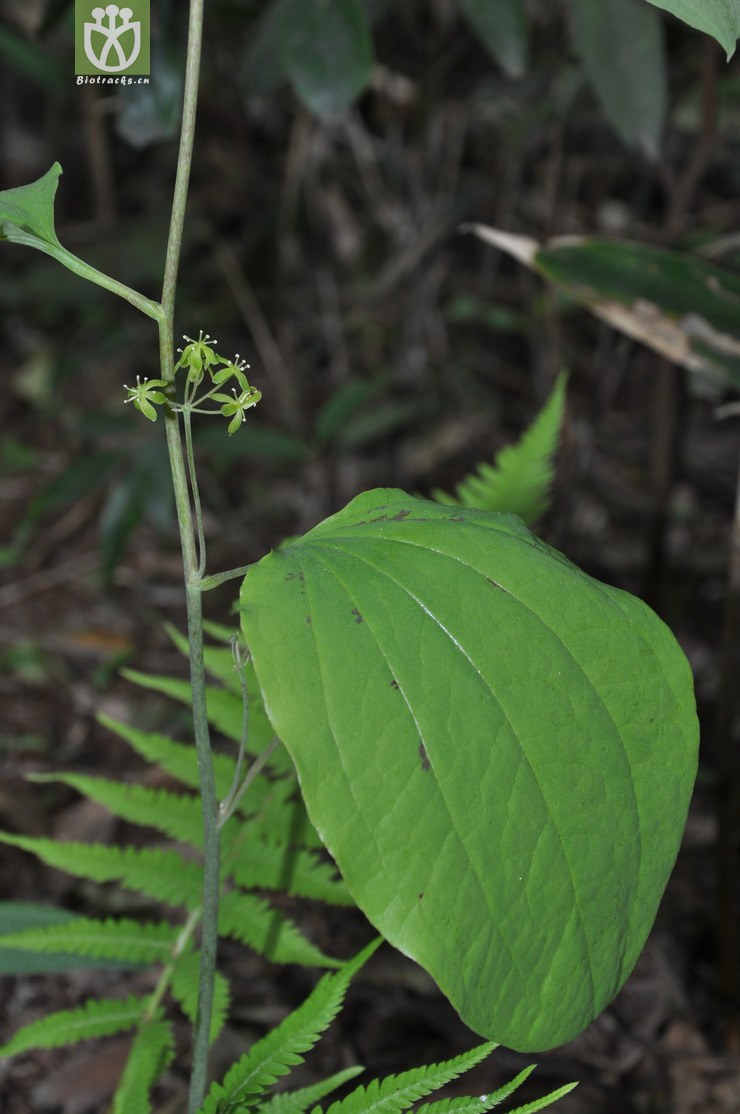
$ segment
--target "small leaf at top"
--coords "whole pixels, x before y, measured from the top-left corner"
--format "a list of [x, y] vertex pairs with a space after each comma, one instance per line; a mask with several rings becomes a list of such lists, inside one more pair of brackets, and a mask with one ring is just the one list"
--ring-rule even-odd
[[60, 247], [54, 226], [54, 201], [59, 177], [63, 171], [59, 163], [55, 163], [41, 179], [27, 185], [0, 192], [0, 240], [27, 243], [29, 235], [52, 247]]
[[240, 600], [243, 628], [271, 721], [294, 761], [310, 818], [333, 856], [360, 908], [393, 945], [425, 966], [472, 1030], [523, 1051], [568, 1042], [602, 1011], [623, 984], [642, 949], [679, 845], [696, 768], [697, 724], [689, 666], [669, 630], [639, 599], [594, 581], [531, 534], [515, 517], [438, 504], [381, 489], [358, 496], [345, 509], [262, 559], [245, 577]]

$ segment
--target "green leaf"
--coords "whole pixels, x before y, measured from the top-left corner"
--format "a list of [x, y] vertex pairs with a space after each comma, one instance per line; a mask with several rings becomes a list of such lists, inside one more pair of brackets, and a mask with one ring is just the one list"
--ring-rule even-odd
[[92, 800], [104, 805], [116, 815], [132, 823], [152, 827], [177, 840], [201, 847], [203, 839], [201, 810], [198, 798], [194, 795], [152, 789], [146, 786], [122, 783], [109, 779], [84, 775], [31, 774], [28, 779], [38, 782], [58, 782], [68, 785]]
[[156, 1018], [140, 1026], [134, 1038], [128, 1058], [114, 1097], [111, 1114], [151, 1114], [152, 1108], [150, 1096], [151, 1087], [157, 1082], [174, 1057], [174, 1035], [170, 1023]]
[[523, 0], [479, 0], [459, 0], [460, 7], [483, 44], [508, 76], [520, 77], [527, 69], [528, 25], [527, 15]]
[[[172, 776], [190, 788], [199, 789], [199, 777], [197, 765], [197, 757], [194, 746], [180, 743], [157, 733], [144, 731], [112, 719], [102, 713], [98, 718], [100, 723], [128, 742], [137, 753], [151, 763], [156, 763]], [[225, 755], [214, 753], [213, 758], [217, 792], [220, 797], [226, 796], [233, 780], [235, 765], [235, 761]]]
[[106, 1036], [132, 1028], [137, 1024], [147, 1005], [147, 1000], [132, 996], [124, 1000], [94, 999], [75, 1009], [62, 1011], [51, 1014], [18, 1030], [6, 1044], [0, 1048], [0, 1058], [39, 1048], [52, 1048], [76, 1043], [82, 1040]]
[[545, 511], [549, 504], [549, 495], [554, 476], [554, 461], [563, 421], [567, 376], [561, 373], [544, 407], [516, 445], [506, 447], [497, 454], [493, 466], [484, 463], [478, 466], [477, 473], [469, 476], [456, 487], [456, 498], [436, 490], [432, 493], [434, 500], [449, 505], [459, 504], [483, 510], [514, 513], [529, 524]]
[[78, 917], [72, 921], [35, 928], [0, 936], [0, 946], [47, 953], [62, 952], [135, 963], [158, 963], [168, 959], [178, 934], [176, 927], [165, 922], [143, 923], [124, 918], [111, 918], [107, 920]]
[[212, 1085], [199, 1114], [229, 1114], [233, 1111], [252, 1108], [269, 1087], [303, 1060], [303, 1055], [311, 1049], [339, 1012], [351, 979], [378, 947], [381, 941], [375, 940], [337, 972], [323, 976], [306, 1000], [263, 1038], [255, 1043], [247, 1054], [231, 1067], [223, 1081]]
[[[71, 954], [56, 952], [52, 955], [11, 948], [0, 948], [0, 976], [10, 975], [15, 976], [40, 974], [87, 968], [133, 967], [139, 964], [121, 964], [106, 960], [98, 960]], [[78, 919], [78, 914], [54, 906], [27, 902], [14, 902], [2, 901], [0, 905], [0, 935], [18, 932], [33, 927], [71, 922]]]
[[54, 228], [54, 199], [62, 169], [59, 163], [54, 163], [50, 170], [40, 179], [27, 185], [0, 192], [0, 240], [26, 244], [44, 249], [61, 247]]
[[277, 963], [295, 963], [308, 966], [334, 967], [339, 965], [339, 961], [325, 954], [302, 935], [295, 923], [263, 899], [234, 889], [222, 896], [219, 909], [219, 933], [244, 943], [260, 954]]
[[77, 274], [119, 295], [156, 321], [161, 319], [161, 306], [74, 256], [61, 245], [56, 235], [54, 224], [54, 200], [58, 183], [62, 170], [58, 163], [54, 163], [50, 170], [40, 179], [33, 183], [0, 192], [0, 241], [5, 240], [35, 248], [51, 256]]
[[541, 1098], [515, 1108], [509, 1114], [533, 1114], [551, 1105], [575, 1089], [578, 1083], [569, 1083], [561, 1087]]
[[456, 1057], [438, 1064], [428, 1065], [380, 1080], [374, 1080], [368, 1085], [361, 1085], [343, 1099], [330, 1105], [326, 1114], [401, 1114], [421, 1098], [437, 1090], [473, 1067], [486, 1057], [496, 1048], [496, 1044], [488, 1042]]
[[417, 1109], [417, 1114], [482, 1114], [512, 1095], [531, 1074], [534, 1070], [535, 1065], [529, 1065], [510, 1081], [494, 1092], [480, 1096], [465, 1096], [458, 1098], [444, 1099], [429, 1103], [421, 1104]]
[[653, 5], [670, 12], [691, 26], [713, 36], [725, 50], [729, 61], [735, 51], [736, 42], [740, 34], [740, 8], [735, 0], [649, 0]]
[[187, 861], [175, 851], [166, 849], [123, 847], [60, 841], [36, 837], [23, 837], [0, 832], [0, 842], [23, 849], [35, 855], [45, 863], [71, 874], [98, 882], [117, 881], [129, 889], [172, 905], [185, 905], [189, 910], [198, 906], [202, 896], [202, 871], [198, 863]]
[[362, 91], [369, 81], [373, 62], [373, 43], [365, 12], [359, 0], [285, 0], [278, 11], [280, 41], [284, 68], [298, 95], [308, 108], [322, 118], [328, 118], [345, 110]]
[[304, 536], [274, 551], [248, 572], [240, 595], [243, 627], [273, 724], [294, 759], [308, 811], [360, 908], [393, 945], [426, 967], [472, 1029], [517, 1049], [545, 1048], [570, 1040], [601, 1012], [622, 985], [642, 948], [679, 845], [696, 767], [697, 726], [690, 670], [671, 633], [640, 600], [594, 581], [528, 532], [517, 518], [417, 500], [398, 490], [365, 493]]
[[667, 102], [667, 77], [662, 22], [657, 12], [639, 0], [571, 0], [572, 23], [575, 44], [582, 63], [607, 117], [626, 144], [639, 147], [653, 161], [659, 157]]
[[316, 1083], [297, 1090], [279, 1093], [260, 1103], [259, 1110], [260, 1114], [300, 1114], [329, 1094], [360, 1074], [364, 1069], [358, 1065], [343, 1070]]
[[333, 865], [323, 861], [313, 852], [282, 842], [272, 842], [262, 838], [255, 838], [251, 823], [244, 826], [247, 835], [243, 849], [233, 863], [229, 865], [229, 872], [237, 883], [246, 888], [266, 889], [343, 906], [355, 905], [342, 880], [337, 877]]
[[[241, 739], [243, 715], [242, 698], [234, 692], [208, 685], [206, 692], [207, 711], [209, 723], [228, 738], [238, 743]], [[250, 755], [258, 755], [267, 747], [274, 737], [274, 732], [265, 712], [262, 696], [250, 662], [246, 669], [249, 695], [249, 734], [247, 750]], [[121, 674], [127, 679], [149, 690], [158, 692], [182, 703], [192, 708], [192, 693], [190, 682], [184, 679], [147, 674], [129, 669], [122, 669]], [[270, 767], [277, 772], [288, 772], [292, 770], [289, 758], [279, 747], [270, 759]]]
[[[192, 952], [179, 957], [174, 968], [171, 984], [171, 992], [186, 1016], [194, 1025], [196, 1020], [199, 986], [200, 952]], [[213, 1005], [210, 1029], [209, 1042], [213, 1043], [222, 1029], [229, 1006], [230, 992], [228, 981], [217, 970], [215, 977]]]

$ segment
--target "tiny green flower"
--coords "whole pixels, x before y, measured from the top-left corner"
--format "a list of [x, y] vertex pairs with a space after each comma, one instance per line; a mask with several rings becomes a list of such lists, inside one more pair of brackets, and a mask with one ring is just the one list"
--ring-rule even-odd
[[[188, 380], [197, 386], [203, 378], [204, 372], [220, 362], [220, 358], [207, 342], [211, 341], [211, 337], [200, 330], [198, 340], [194, 340], [186, 335], [182, 336], [188, 343], [184, 349], [177, 349], [181, 354], [180, 358], [175, 365], [175, 371], [182, 367], [188, 367]], [[214, 338], [211, 342], [214, 346], [217, 342]]]
[[239, 358], [237, 354], [236, 360], [226, 366], [230, 369], [228, 377], [235, 376], [241, 389], [239, 394], [236, 388], [232, 388], [233, 399], [225, 394], [218, 393], [213, 395], [214, 400], [222, 403], [221, 412], [224, 416], [232, 419], [228, 427], [228, 432], [231, 436], [240, 426], [245, 419], [247, 410], [257, 405], [262, 396], [261, 391], [250, 385], [243, 372], [243, 368], [249, 366], [243, 362], [239, 363]]
[[221, 385], [236, 375], [239, 381], [246, 384], [245, 390], [248, 385], [243, 373], [251, 366], [237, 354], [232, 361], [221, 360], [224, 365], [219, 371], [212, 373], [213, 384]]
[[166, 400], [166, 395], [159, 388], [167, 386], [166, 381], [159, 379], [151, 379], [144, 378], [143, 383], [137, 374], [137, 387], [129, 387], [124, 384], [124, 388], [130, 396], [125, 399], [125, 403], [133, 402], [135, 408], [152, 422], [156, 420], [157, 414], [152, 404], [162, 405]]

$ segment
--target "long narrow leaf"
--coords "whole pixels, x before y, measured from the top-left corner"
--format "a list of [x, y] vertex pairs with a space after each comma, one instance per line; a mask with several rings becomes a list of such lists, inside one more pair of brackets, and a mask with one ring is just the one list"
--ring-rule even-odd
[[338, 961], [326, 955], [303, 936], [293, 922], [263, 899], [234, 890], [225, 894], [220, 903], [219, 926], [220, 933], [244, 943], [274, 962], [327, 967], [338, 966]]
[[152, 1107], [150, 1096], [151, 1087], [157, 1082], [174, 1056], [174, 1037], [171, 1025], [163, 1020], [157, 1019], [148, 1022], [140, 1027], [135, 1035], [126, 1065], [114, 1097], [112, 1114], [150, 1114]]
[[0, 831], [0, 842], [15, 846], [34, 854], [45, 863], [74, 875], [98, 882], [117, 881], [129, 889], [173, 905], [184, 905], [190, 910], [200, 903], [202, 889], [202, 871], [198, 863], [186, 861], [182, 856], [171, 850], [112, 846], [71, 842], [59, 842], [45, 838], [15, 836]]
[[353, 1066], [326, 1078], [315, 1084], [290, 1092], [283, 1092], [273, 1096], [259, 1105], [259, 1114], [300, 1114], [329, 1094], [354, 1078], [365, 1069], [360, 1066]]
[[547, 1095], [541, 1098], [514, 1109], [510, 1114], [535, 1114], [535, 1112], [541, 1110], [557, 1101], [573, 1090], [577, 1085], [577, 1083], [570, 1083], [559, 1088]]
[[52, 1048], [76, 1043], [82, 1040], [105, 1036], [132, 1028], [137, 1024], [147, 1005], [146, 1000], [132, 996], [124, 1000], [94, 999], [75, 1009], [60, 1011], [49, 1015], [18, 1030], [8, 1042], [0, 1048], [0, 1056], [6, 1057], [37, 1048]]
[[0, 936], [0, 946], [47, 953], [61, 952], [136, 963], [155, 963], [164, 961], [169, 957], [177, 935], [177, 928], [165, 922], [143, 923], [126, 918], [102, 920], [84, 917], [60, 924], [55, 924]]
[[[171, 992], [186, 1016], [194, 1023], [196, 1019], [199, 985], [200, 961], [200, 953], [192, 952], [178, 958], [175, 966], [171, 983]], [[209, 1039], [212, 1044], [220, 1032], [229, 1008], [230, 994], [229, 984], [224, 976], [217, 971], [215, 975], [214, 995]]]
[[486, 1042], [463, 1054], [438, 1064], [428, 1065], [380, 1080], [375, 1080], [366, 1086], [361, 1085], [343, 1099], [332, 1104], [328, 1109], [327, 1114], [385, 1114], [397, 1114], [408, 1109], [421, 1098], [437, 1090], [470, 1069], [491, 1053], [498, 1046], [493, 1042]]
[[202, 820], [199, 800], [194, 795], [179, 794], [164, 790], [156, 790], [136, 784], [123, 784], [112, 780], [84, 775], [42, 774], [31, 774], [28, 779], [38, 782], [58, 782], [68, 785], [87, 797], [104, 805], [116, 815], [130, 822], [152, 827], [175, 839], [200, 847], [202, 843]]
[[494, 1092], [478, 1096], [464, 1096], [440, 1100], [423, 1104], [417, 1108], [416, 1114], [483, 1114], [512, 1095], [531, 1074], [534, 1070], [534, 1064], [524, 1069], [510, 1081]]
[[316, 853], [284, 843], [270, 843], [250, 833], [250, 824], [243, 827], [251, 836], [229, 870], [237, 884], [248, 889], [255, 888], [285, 892], [291, 895], [322, 901], [335, 905], [350, 906], [354, 903], [343, 882], [332, 865], [322, 860]]

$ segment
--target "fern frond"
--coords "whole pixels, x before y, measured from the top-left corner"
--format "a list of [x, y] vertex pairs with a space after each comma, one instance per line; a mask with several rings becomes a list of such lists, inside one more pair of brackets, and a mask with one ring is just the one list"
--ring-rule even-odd
[[[242, 728], [242, 701], [240, 696], [221, 687], [207, 686], [207, 707], [208, 719], [212, 726], [233, 741], [239, 742]], [[159, 693], [187, 706], [192, 706], [192, 695], [190, 683], [184, 679], [146, 674], [132, 669], [122, 669], [122, 675], [139, 686]], [[272, 731], [264, 746], [268, 743], [274, 733]], [[254, 750], [250, 744], [250, 751]]]
[[266, 1089], [302, 1061], [303, 1055], [311, 1049], [339, 1012], [351, 979], [382, 942], [376, 939], [339, 971], [323, 977], [306, 1000], [263, 1038], [252, 1046], [250, 1051], [231, 1067], [222, 1083], [213, 1083], [199, 1114], [235, 1114], [236, 1110], [253, 1108]]
[[112, 959], [123, 962], [148, 964], [167, 961], [178, 934], [176, 926], [163, 922], [144, 923], [125, 918], [111, 918], [104, 920], [83, 917], [69, 921], [21, 931], [0, 936], [0, 946], [47, 953], [61, 952], [78, 955]]
[[421, 1098], [437, 1090], [474, 1066], [491, 1053], [496, 1046], [494, 1042], [487, 1042], [469, 1051], [439, 1064], [428, 1065], [380, 1080], [374, 1080], [366, 1086], [361, 1085], [343, 1099], [332, 1104], [326, 1114], [397, 1114], [409, 1108]]
[[74, 1009], [55, 1012], [18, 1030], [8, 1042], [0, 1048], [0, 1057], [7, 1057], [31, 1050], [42, 1048], [51, 1048], [74, 1044], [83, 1040], [106, 1036], [133, 1028], [141, 1018], [147, 1005], [147, 999], [131, 996], [124, 1000], [92, 999]]
[[114, 814], [132, 823], [152, 827], [176, 840], [198, 847], [202, 846], [202, 819], [199, 799], [194, 795], [150, 788], [132, 783], [127, 784], [104, 778], [73, 774], [28, 774], [29, 779], [38, 782], [58, 782], [74, 788], [83, 795], [104, 805]]
[[44, 838], [15, 836], [0, 831], [0, 842], [28, 851], [49, 865], [65, 871], [70, 874], [99, 882], [117, 881], [130, 890], [176, 906], [184, 905], [189, 910], [200, 904], [202, 887], [202, 869], [198, 863], [188, 861], [172, 850], [112, 846], [71, 842], [59, 842]]
[[[186, 1016], [195, 1024], [196, 1018], [199, 985], [200, 961], [200, 952], [191, 952], [178, 958], [174, 967], [170, 988], [173, 996]], [[214, 993], [209, 1040], [212, 1043], [220, 1033], [229, 1007], [230, 991], [228, 981], [217, 970], [215, 974]]]
[[[173, 777], [193, 790], [200, 787], [196, 752], [193, 745], [177, 742], [164, 735], [140, 730], [128, 724], [122, 723], [104, 714], [100, 714], [97, 718], [100, 723], [123, 739], [145, 760], [158, 765]], [[235, 768], [235, 761], [227, 755], [213, 753], [213, 759], [217, 794], [223, 798], [230, 788]]]
[[151, 1114], [150, 1090], [162, 1075], [174, 1056], [174, 1037], [171, 1025], [165, 1021], [156, 1019], [143, 1024], [137, 1031], [123, 1072], [114, 1097], [111, 1114]]
[[230, 837], [236, 840], [243, 839], [243, 831], [248, 832], [247, 843], [253, 839], [280, 845], [289, 845], [311, 849], [323, 848], [323, 844], [308, 817], [303, 800], [298, 792], [295, 775], [292, 771], [290, 775], [272, 782], [272, 790], [258, 806], [256, 798], [251, 796], [252, 785], [244, 800], [243, 813], [249, 817], [248, 823], [239, 827], [236, 821], [232, 826]]
[[[243, 709], [241, 695], [218, 686], [207, 686], [206, 695], [208, 722], [229, 739], [238, 743], [241, 738]], [[262, 697], [252, 665], [248, 663], [246, 671], [250, 701], [248, 752], [256, 756], [267, 747], [275, 735], [265, 711]], [[129, 680], [147, 689], [161, 693], [187, 706], [192, 707], [192, 692], [188, 681], [177, 678], [145, 674], [131, 669], [123, 669], [121, 674]], [[271, 758], [270, 767], [279, 773], [288, 771], [293, 767], [285, 749], [280, 747]]]
[[573, 1090], [578, 1084], [574, 1082], [561, 1087], [541, 1098], [514, 1109], [510, 1114], [534, 1114], [557, 1101]]
[[328, 956], [304, 937], [293, 922], [263, 899], [234, 889], [222, 896], [219, 912], [219, 933], [248, 945], [255, 951], [274, 962], [283, 963], [294, 963], [310, 966], [335, 967], [340, 965], [339, 961]]
[[260, 839], [252, 826], [248, 824], [243, 826], [249, 837], [242, 846], [235, 843], [233, 856], [230, 848], [229, 859], [224, 855], [226, 869], [238, 884], [247, 889], [261, 889], [277, 891], [341, 906], [350, 906], [354, 904], [345, 884], [332, 865], [323, 860], [314, 852], [290, 845]]
[[554, 472], [554, 457], [558, 444], [563, 420], [567, 375], [561, 373], [547, 401], [517, 444], [505, 447], [496, 455], [493, 466], [483, 462], [456, 487], [455, 497], [441, 491], [432, 491], [432, 497], [441, 503], [462, 505], [489, 511], [516, 513], [527, 523], [531, 522], [547, 509]]
[[482, 1114], [499, 1104], [515, 1092], [530, 1075], [534, 1071], [535, 1065], [529, 1065], [510, 1081], [494, 1092], [479, 1096], [463, 1096], [439, 1100], [421, 1105], [416, 1109], [416, 1114]]
[[354, 1066], [343, 1070], [316, 1083], [293, 1091], [279, 1093], [259, 1104], [258, 1110], [260, 1114], [300, 1114], [329, 1094], [354, 1078], [365, 1069], [360, 1066]]

